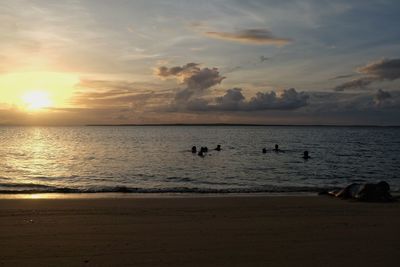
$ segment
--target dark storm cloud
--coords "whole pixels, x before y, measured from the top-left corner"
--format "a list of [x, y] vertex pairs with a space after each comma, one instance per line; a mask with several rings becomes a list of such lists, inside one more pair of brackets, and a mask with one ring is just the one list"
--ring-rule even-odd
[[233, 33], [229, 32], [225, 32], [209, 31], [204, 33], [210, 37], [219, 39], [232, 41], [252, 44], [261, 45], [271, 45], [282, 46], [293, 42], [293, 40], [288, 38], [280, 38], [273, 35], [269, 30], [263, 29], [244, 29], [246, 30], [241, 30]]
[[373, 82], [386, 81], [392, 81], [396, 80], [400, 78], [400, 59], [383, 59], [369, 64], [365, 66], [358, 68], [357, 70], [360, 74], [364, 74], [365, 76], [342, 84], [334, 88], [335, 91], [341, 91], [355, 89], [362, 89], [368, 86]]

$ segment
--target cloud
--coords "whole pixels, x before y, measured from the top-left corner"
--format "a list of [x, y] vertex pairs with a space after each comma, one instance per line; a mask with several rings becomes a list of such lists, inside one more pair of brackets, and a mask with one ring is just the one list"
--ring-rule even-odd
[[200, 95], [210, 88], [216, 85], [221, 83], [226, 77], [221, 76], [219, 72], [218, 68], [201, 68], [199, 64], [195, 63], [189, 63], [183, 66], [177, 66], [169, 68], [164, 66], [159, 67], [156, 72], [156, 75], [163, 78], [174, 77], [180, 81], [185, 87], [185, 88], [176, 93], [175, 100], [178, 101], [186, 101], [195, 96]]
[[242, 89], [238, 88], [234, 88], [232, 89], [228, 89], [224, 95], [215, 99], [216, 105], [214, 106], [216, 109], [227, 110], [237, 110], [242, 109], [245, 105], [245, 101], [244, 103], [245, 98], [242, 93]]
[[290, 110], [297, 109], [301, 107], [306, 106], [309, 96], [306, 92], [298, 92], [293, 88], [282, 91], [284, 92], [279, 96], [273, 91], [269, 93], [264, 93], [258, 92], [255, 97], [251, 99], [248, 105], [251, 110], [260, 110], [273, 109]]
[[214, 101], [202, 99], [195, 99], [187, 103], [186, 108], [191, 111], [232, 111], [236, 112], [240, 111], [244, 112], [272, 110], [294, 110], [308, 105], [308, 100], [309, 96], [304, 92], [297, 92], [294, 88], [284, 90], [280, 95], [273, 91], [269, 92], [259, 92], [249, 100], [247, 100], [242, 93], [242, 88], [234, 88], [232, 89], [228, 89], [224, 95], [219, 97], [214, 98]]
[[375, 103], [377, 106], [381, 106], [385, 104], [388, 100], [392, 98], [392, 95], [388, 92], [384, 91], [381, 89], [379, 89], [375, 95], [374, 99]]
[[[345, 116], [346, 114], [350, 117], [355, 114], [358, 114], [361, 118], [364, 114], [365, 120], [370, 115], [374, 114], [374, 116], [384, 112], [390, 114], [390, 117], [397, 118], [397, 122], [400, 111], [400, 92], [394, 91], [388, 92], [380, 89], [375, 92], [348, 92], [344, 93], [332, 92], [314, 92], [310, 93], [310, 104], [307, 110], [311, 116], [327, 114], [327, 116], [338, 115]], [[381, 116], [382, 121], [386, 119]]]
[[373, 62], [365, 66], [358, 69], [359, 72], [363, 74], [369, 75], [373, 77], [377, 80], [387, 80], [392, 81], [400, 78], [400, 59], [384, 59], [379, 61]]
[[192, 88], [196, 90], [204, 90], [221, 83], [225, 78], [225, 77], [220, 76], [218, 69], [216, 68], [208, 69], [210, 68], [203, 68], [195, 72], [190, 76], [186, 78], [184, 82], [188, 85], [188, 88]]
[[167, 78], [171, 77], [175, 78], [186, 87], [176, 92], [174, 99], [170, 103], [164, 110], [174, 112], [181, 111], [200, 112], [223, 111], [247, 111], [274, 110], [293, 110], [307, 105], [308, 95], [303, 92], [298, 92], [294, 89], [283, 90], [283, 92], [279, 94], [273, 91], [269, 92], [258, 92], [255, 96], [248, 100], [244, 96], [241, 88], [234, 88], [226, 90], [224, 95], [216, 97], [208, 90], [214, 86], [221, 83], [226, 77], [220, 75], [218, 68], [200, 68], [199, 64], [195, 63], [189, 63], [182, 66], [167, 67], [163, 65], [156, 70], [156, 75], [163, 78]]
[[81, 80], [81, 82], [75, 87], [79, 89], [75, 94], [71, 100], [71, 103], [75, 106], [90, 108], [126, 108], [140, 110], [160, 105], [164, 100], [165, 98], [172, 97], [174, 94], [165, 90], [141, 89], [144, 87], [152, 87], [151, 83], [150, 85], [125, 81], [85, 80]]
[[262, 63], [269, 60], [270, 58], [263, 55], [259, 57], [261, 63]]
[[280, 38], [273, 35], [269, 30], [263, 29], [247, 29], [231, 33], [229, 32], [223, 32], [211, 31], [205, 32], [205, 35], [213, 38], [243, 43], [259, 45], [274, 45], [280, 47], [288, 44], [293, 42], [293, 40], [288, 38]]
[[[339, 85], [334, 88], [335, 91], [340, 91], [356, 89], [361, 89], [365, 88], [371, 84], [375, 82], [392, 81], [396, 80], [400, 78], [400, 59], [384, 59], [370, 63], [365, 66], [358, 68], [357, 71], [359, 73], [365, 75], [365, 76]], [[339, 76], [340, 77], [345, 78], [347, 75]], [[352, 77], [349, 74], [348, 77]]]
[[366, 87], [371, 84], [374, 80], [369, 77], [365, 78], [359, 78], [339, 85], [334, 88], [335, 91], [342, 91], [350, 89], [361, 89]]
[[[213, 86], [221, 75], [213, 75], [203, 70], [212, 70], [216, 68], [199, 68], [197, 64], [191, 63], [179, 67], [161, 68], [159, 72], [162, 77], [172, 77], [182, 82], [184, 88], [176, 92], [169, 90], [162, 91], [156, 90], [142, 89], [135, 82], [121, 81], [91, 80], [82, 80], [78, 86], [81, 91], [75, 94], [72, 104], [82, 107], [63, 111], [76, 114], [80, 113], [94, 121], [96, 112], [103, 117], [116, 122], [130, 121], [146, 114], [169, 114], [171, 118], [180, 114], [215, 114], [219, 116], [225, 116], [229, 114], [250, 114], [254, 111], [274, 110], [279, 111], [290, 111], [308, 105], [308, 95], [303, 92], [299, 93], [294, 89], [285, 90], [280, 93], [274, 92], [259, 92], [254, 96], [246, 99], [241, 88], [228, 89], [222, 96], [215, 96], [213, 91], [203, 91]], [[206, 77], [214, 77], [213, 82], [194, 82], [199, 73], [207, 74]], [[199, 91], [187, 96], [182, 95], [188, 92], [188, 88]], [[193, 70], [197, 68], [201, 70]]]
[[356, 75], [354, 74], [347, 74], [345, 75], [339, 75], [331, 79], [332, 80], [344, 79], [348, 78], [353, 77]]
[[186, 76], [190, 76], [195, 72], [199, 70], [199, 64], [197, 63], [187, 63], [187, 64], [181, 67], [182, 66], [177, 66], [169, 68], [165, 66], [162, 66], [158, 68], [156, 74], [161, 77], [168, 77], [172, 76], [181, 77], [183, 80]]
[[97, 107], [133, 107], [137, 103], [143, 102], [150, 98], [154, 96], [154, 92], [142, 93], [127, 93], [123, 91], [119, 90], [106, 90], [101, 92], [87, 92], [77, 93], [74, 97], [71, 102], [76, 106]]
[[161, 90], [165, 87], [161, 84], [146, 84], [120, 80], [82, 80], [77, 87], [78, 91], [74, 98], [76, 108], [68, 110], [53, 110], [78, 121], [86, 121], [90, 123], [104, 123], [108, 122], [119, 123], [161, 123], [214, 122], [289, 123], [307, 123], [314, 124], [333, 122], [345, 124], [351, 124], [355, 122], [367, 124], [375, 124], [381, 117], [386, 124], [394, 124], [400, 109], [400, 95], [394, 91], [390, 93], [380, 89], [375, 93], [368, 92], [348, 93], [333, 92], [329, 93], [303, 92], [293, 88], [280, 91], [262, 91], [249, 95], [245, 89], [235, 87], [220, 93], [221, 88], [215, 87], [225, 79], [218, 68], [203, 67], [197, 63], [189, 63], [179, 66], [162, 66], [156, 69], [156, 74], [159, 78], [176, 80], [181, 89], [175, 89]]

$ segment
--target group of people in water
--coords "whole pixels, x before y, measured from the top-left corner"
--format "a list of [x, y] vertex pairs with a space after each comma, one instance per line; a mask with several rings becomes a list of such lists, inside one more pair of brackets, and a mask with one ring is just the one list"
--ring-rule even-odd
[[[194, 155], [196, 152], [198, 156], [204, 157], [207, 152], [208, 152], [208, 148], [207, 146], [203, 147], [201, 147], [199, 151], [197, 151], [197, 147], [195, 146], [193, 146], [191, 150]], [[217, 145], [217, 147], [213, 150], [217, 151], [221, 151], [222, 149], [221, 150], [221, 145]]]
[[[280, 149], [278, 144], [275, 144], [274, 150], [273, 148], [272, 151], [277, 153], [281, 152], [285, 152], [285, 151]], [[267, 153], [267, 148], [263, 148], [262, 151], [262, 153], [265, 153], [263, 154]]]
[[[320, 192], [321, 195], [325, 194], [344, 199], [352, 199], [360, 201], [377, 202], [386, 202], [397, 201], [390, 193], [390, 187], [388, 183], [384, 181], [380, 182], [375, 184], [369, 183], [361, 184], [357, 183], [353, 183], [349, 185], [344, 188], [337, 190]], [[192, 146], [191, 152], [201, 157], [205, 157], [205, 156], [208, 151], [208, 146], [202, 147], [198, 150], [196, 146]], [[272, 150], [272, 152], [279, 153], [284, 153], [285, 151], [279, 148], [279, 144], [275, 144], [275, 146]], [[308, 151], [303, 151], [303, 159], [307, 160], [311, 158]], [[218, 146], [212, 150], [216, 151], [222, 151], [221, 145], [217, 145]], [[263, 148], [261, 153], [265, 154], [268, 152], [267, 148]]]
[[[281, 149], [280, 149], [278, 144], [275, 144], [274, 150], [273, 148], [272, 150], [273, 152], [278, 153], [284, 153], [285, 151]], [[303, 159], [307, 160], [312, 158], [311, 157], [310, 155], [309, 157], [309, 153], [308, 151], [304, 151], [303, 154]], [[266, 149], [268, 148], [263, 148], [262, 151], [263, 154], [266, 154], [268, 150]]]
[[[196, 146], [193, 146], [191, 150], [193, 154], [196, 154], [196, 152], [198, 156], [204, 157], [208, 151], [208, 147], [207, 146], [203, 147], [201, 147], [199, 151], [198, 151]], [[284, 153], [285, 151], [280, 149], [278, 144], [275, 144], [274, 150], [273, 148], [272, 150], [273, 152], [278, 153]], [[309, 152], [308, 151], [304, 151], [303, 154], [303, 159], [307, 160], [312, 158], [309, 156]], [[221, 145], [217, 145], [217, 147], [213, 150], [217, 151], [221, 151], [222, 150]], [[263, 154], [266, 154], [268, 150], [266, 149], [268, 148], [263, 148], [262, 151]]]

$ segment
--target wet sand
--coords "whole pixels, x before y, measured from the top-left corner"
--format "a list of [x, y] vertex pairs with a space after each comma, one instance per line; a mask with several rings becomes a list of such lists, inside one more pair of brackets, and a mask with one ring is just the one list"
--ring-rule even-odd
[[209, 197], [169, 198], [79, 199], [20, 199], [0, 200], [0, 266], [352, 266], [398, 266], [400, 246], [400, 203], [379, 204], [343, 201], [322, 196], [318, 197]]

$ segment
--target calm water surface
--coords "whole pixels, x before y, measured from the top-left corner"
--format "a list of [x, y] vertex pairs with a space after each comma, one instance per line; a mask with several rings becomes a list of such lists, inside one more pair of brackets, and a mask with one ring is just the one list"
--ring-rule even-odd
[[[358, 127], [283, 127], [249, 126], [138, 126], [136, 127], [0, 127], [0, 193], [35, 192], [208, 192], [293, 192], [316, 191], [327, 188], [336, 188], [352, 182], [376, 182], [382, 180], [388, 181], [394, 191], [400, 191], [400, 128]], [[210, 152], [203, 158], [191, 153], [189, 149], [193, 146], [208, 146]], [[309, 150], [312, 159], [306, 161], [302, 159], [303, 150]], [[276, 143], [286, 153], [276, 153], [271, 150]], [[223, 150], [219, 152], [211, 150], [218, 144], [222, 145]], [[262, 147], [268, 147], [268, 154], [261, 153]]]

